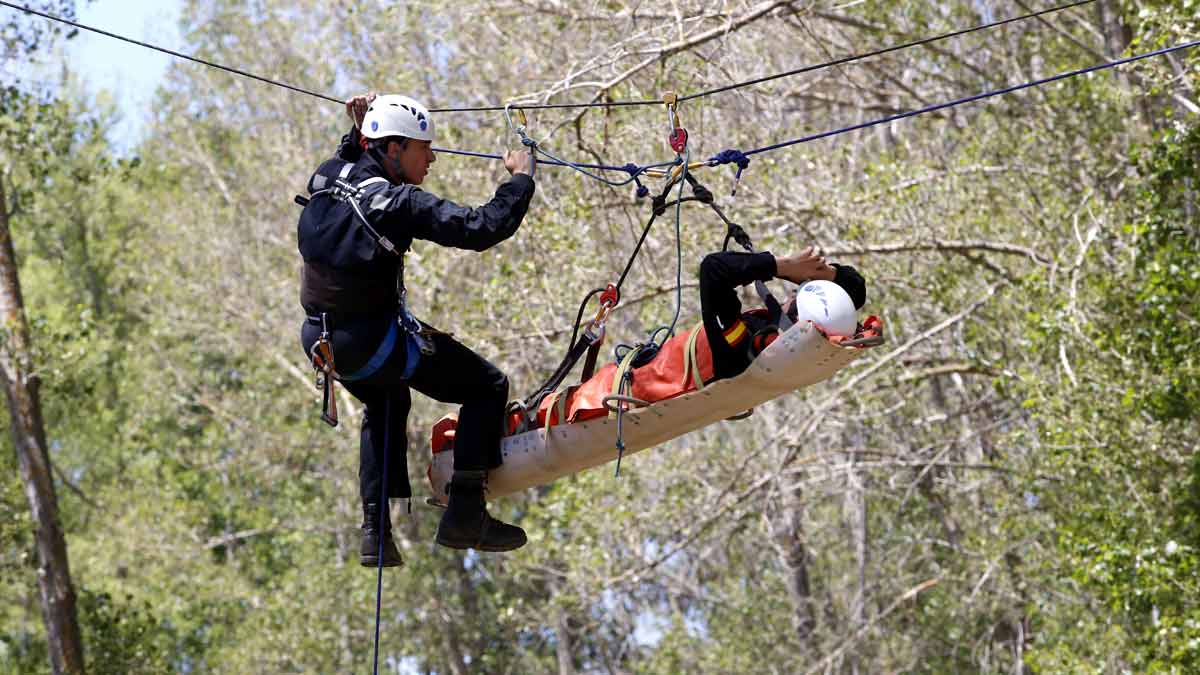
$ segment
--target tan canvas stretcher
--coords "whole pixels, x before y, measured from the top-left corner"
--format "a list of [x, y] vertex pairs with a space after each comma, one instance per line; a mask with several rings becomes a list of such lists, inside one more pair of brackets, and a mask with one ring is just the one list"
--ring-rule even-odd
[[[714, 382], [700, 390], [627, 411], [622, 422], [626, 456], [651, 447], [735, 415], [785, 394], [827, 379], [862, 355], [865, 348], [835, 344], [807, 321], [792, 327], [772, 343], [738, 376]], [[503, 496], [612, 461], [617, 458], [615, 416], [535, 429], [507, 437], [502, 440], [503, 465], [488, 474], [487, 489], [489, 498]], [[434, 453], [428, 473], [435, 501], [445, 504], [447, 499], [446, 488], [453, 472], [453, 449]]]

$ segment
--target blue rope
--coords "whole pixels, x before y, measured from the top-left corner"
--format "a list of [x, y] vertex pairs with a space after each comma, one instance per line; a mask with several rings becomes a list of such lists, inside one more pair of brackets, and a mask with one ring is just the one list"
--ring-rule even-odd
[[643, 185], [638, 176], [640, 172], [638, 166], [632, 163], [628, 163], [623, 167], [625, 171], [629, 172], [637, 186], [637, 190], [636, 195], [638, 199], [644, 198], [650, 194], [649, 189]]
[[724, 164], [733, 163], [737, 164], [740, 173], [749, 166], [750, 159], [743, 153], [735, 149], [726, 149], [716, 155], [708, 160], [708, 166], [714, 166]]
[[616, 181], [608, 179], [598, 174], [590, 172], [587, 168], [556, 156], [548, 151], [535, 141], [527, 137], [522, 140], [526, 146], [530, 148], [531, 152], [539, 153], [559, 162], [590, 178], [612, 187], [621, 187], [629, 184], [638, 179], [639, 175], [647, 169], [628, 164], [619, 170], [629, 172], [629, 176], [626, 180]]
[[[632, 178], [619, 184], [624, 185], [634, 181], [648, 170], [663, 168], [676, 165], [679, 159], [643, 165], [639, 165], [630, 163], [622, 166], [618, 166], [598, 164], [575, 163], [553, 158], [549, 160], [539, 160], [539, 164], [554, 166], [563, 166], [576, 169], [592, 169], [596, 170], [629, 173]], [[432, 149], [436, 152], [488, 159], [503, 160], [503, 156], [495, 154], [435, 147]], [[539, 146], [538, 151], [548, 156], [552, 156]]]
[[1115, 67], [1181, 50], [1193, 48], [1200, 45], [1200, 39], [1187, 43], [1088, 67], [1021, 84], [982, 93], [866, 122], [754, 149], [743, 153], [746, 157], [817, 140], [894, 121], [1026, 89], [1085, 74]]
[[383, 471], [381, 479], [381, 493], [379, 522], [378, 526], [379, 540], [377, 555], [377, 578], [374, 641], [373, 675], [378, 675], [379, 638], [380, 628], [382, 579], [384, 556], [384, 545], [385, 539], [384, 528], [389, 508], [387, 494], [387, 473], [388, 455], [390, 450], [389, 443], [391, 411], [391, 398], [389, 393], [385, 399], [385, 410], [383, 455]]
[[731, 163], [735, 163], [738, 168], [735, 176], [731, 195], [735, 195], [737, 187], [743, 172], [749, 166], [750, 160], [745, 154], [735, 149], [725, 149], [707, 161], [707, 166], [714, 166]]

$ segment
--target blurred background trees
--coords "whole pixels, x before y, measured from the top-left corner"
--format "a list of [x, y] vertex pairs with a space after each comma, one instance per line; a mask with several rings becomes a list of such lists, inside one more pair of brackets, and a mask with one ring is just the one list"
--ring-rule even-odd
[[[1200, 666], [1197, 416], [1197, 158], [1200, 145], [1197, 54], [1186, 51], [1131, 66], [754, 157], [732, 199], [729, 166], [697, 173], [762, 248], [783, 254], [816, 243], [868, 277], [868, 310], [885, 318], [890, 342], [827, 383], [759, 408], [749, 421], [718, 424], [626, 461], [619, 479], [601, 467], [496, 505], [530, 531], [531, 545], [510, 556], [459, 554], [433, 545], [437, 514], [420, 506], [399, 520], [407, 566], [385, 576], [381, 654], [393, 673], [893, 672], [1188, 672]], [[139, 147], [121, 154], [106, 139], [113, 111], [65, 79], [57, 92], [10, 91], [1, 107], [8, 180], [29, 195], [12, 221], [89, 666], [93, 672], [362, 672], [370, 658], [375, 575], [357, 566], [356, 410], [337, 431], [323, 427], [300, 348], [293, 196], [346, 129], [338, 106], [181, 61], [170, 68]], [[523, 0], [443, 4], [186, 2], [179, 50], [340, 97], [367, 90], [410, 93], [434, 106], [658, 98], [665, 89], [688, 93], [1048, 7], [1029, 3], [830, 4], [754, 1], [690, 6]], [[1000, 28], [683, 104], [694, 158], [769, 144], [1193, 39], [1199, 32], [1192, 1], [1103, 1]], [[527, 394], [559, 359], [579, 297], [617, 275], [650, 208], [629, 190], [604, 188], [564, 169], [541, 167], [532, 213], [516, 237], [484, 256], [418, 245], [407, 259], [414, 310], [433, 324], [462, 336], [511, 375], [514, 396]], [[0, 673], [45, 670], [29, 511], [13, 470], [0, 472]], [[669, 159], [662, 108], [530, 112], [530, 134], [568, 157], [611, 164]], [[618, 341], [636, 341], [674, 314], [676, 235], [666, 220], [652, 234], [609, 330]], [[504, 174], [497, 162], [441, 154], [426, 187], [463, 203], [484, 201]], [[441, 147], [493, 152], [517, 144], [498, 113], [440, 115]], [[684, 209], [681, 231], [685, 285], [725, 231], [703, 208]], [[410, 467], [420, 503], [429, 427], [447, 408], [419, 398], [409, 422]], [[695, 290], [684, 286], [682, 325], [699, 317]]]

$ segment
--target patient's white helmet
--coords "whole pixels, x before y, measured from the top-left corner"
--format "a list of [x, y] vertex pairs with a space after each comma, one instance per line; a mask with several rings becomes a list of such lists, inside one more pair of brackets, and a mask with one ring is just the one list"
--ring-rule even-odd
[[797, 291], [795, 300], [797, 316], [797, 323], [811, 321], [829, 336], [853, 336], [857, 326], [857, 317], [854, 305], [846, 291], [832, 281], [816, 280], [803, 283]]

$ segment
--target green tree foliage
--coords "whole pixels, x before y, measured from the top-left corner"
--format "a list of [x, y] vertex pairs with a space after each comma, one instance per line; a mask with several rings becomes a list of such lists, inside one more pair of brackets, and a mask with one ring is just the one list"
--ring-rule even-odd
[[[1198, 301], [1196, 192], [1199, 123], [1191, 116], [1160, 135], [1142, 153], [1124, 236], [1106, 243], [1131, 260], [1114, 268], [1109, 255], [1097, 254], [1095, 319], [1081, 328], [1094, 349], [1078, 373], [1081, 386], [1052, 392], [1058, 400], [1037, 402], [1056, 471], [1071, 478], [1055, 491], [1049, 507], [1057, 523], [1059, 573], [1076, 583], [1088, 613], [1099, 612], [1097, 619], [1079, 619], [1082, 631], [1057, 633], [1041, 662], [1071, 668], [1106, 657], [1140, 672], [1190, 672], [1200, 666], [1200, 623], [1197, 618], [1200, 583], [1197, 524], [1200, 514], [1196, 411], [1200, 402], [1195, 384], [1199, 344], [1192, 310]], [[1057, 622], [1065, 603], [1046, 613]]]
[[[749, 422], [719, 424], [611, 467], [588, 471], [492, 506], [528, 529], [532, 543], [513, 555], [458, 554], [432, 544], [438, 513], [423, 508], [427, 428], [447, 407], [417, 397], [406, 435], [417, 504], [394, 519], [406, 566], [384, 577], [381, 656], [402, 672], [1188, 672], [1195, 669], [1197, 573], [1196, 346], [1196, 55], [1182, 54], [755, 158], [725, 210], [751, 230], [760, 248], [782, 253], [816, 242], [869, 277], [869, 311], [884, 316], [890, 342], [828, 383], [759, 408]], [[357, 566], [356, 404], [334, 432], [317, 421], [310, 375], [298, 349], [294, 195], [347, 127], [339, 107], [183, 62], [172, 67], [136, 159], [115, 159], [103, 139], [108, 114], [85, 96], [57, 105], [25, 99], [2, 118], [24, 150], [10, 180], [23, 189], [19, 247], [45, 376], [48, 418], [64, 503], [93, 669], [212, 672], [363, 672], [372, 650], [375, 574]], [[325, 92], [406, 91], [438, 105], [504, 101], [656, 98], [665, 89], [690, 92], [1025, 11], [1011, 6], [862, 3], [827, 10], [784, 3], [758, 20], [739, 22], [758, 2], [692, 7], [510, 1], [428, 5], [301, 2], [187, 2], [182, 17], [183, 50]], [[688, 104], [682, 111], [698, 159], [728, 147], [744, 149], [1096, 63], [1110, 55], [1172, 44], [1196, 32], [1193, 3], [1110, 2]], [[533, 210], [515, 238], [482, 256], [417, 243], [406, 270], [416, 312], [503, 366], [521, 396], [557, 361], [579, 297], [619, 273], [649, 207], [630, 196], [542, 166]], [[662, 110], [651, 108], [531, 113], [530, 132], [563, 155], [619, 164], [667, 157]], [[0, 669], [36, 670], [38, 647], [20, 490], [0, 491], [3, 574]], [[632, 272], [609, 335], [630, 342], [672, 319], [677, 242], [669, 221], [661, 221]], [[502, 174], [495, 163], [441, 154], [425, 188], [466, 203], [483, 201]], [[441, 116], [439, 145], [490, 152], [513, 142], [499, 114]], [[720, 246], [722, 224], [689, 206], [680, 227], [685, 285], [703, 253]], [[725, 166], [697, 174], [724, 199], [733, 173]], [[694, 287], [684, 285], [682, 324], [699, 318]]]
[[[86, 528], [109, 512], [96, 498], [104, 486], [120, 479], [122, 458], [131, 416], [124, 372], [134, 360], [130, 342], [137, 339], [138, 329], [128, 297], [136, 275], [133, 252], [140, 237], [132, 187], [138, 161], [115, 159], [104, 136], [113, 114], [84, 98], [42, 98], [9, 87], [0, 107], [0, 153], [9, 169], [3, 174], [29, 311], [37, 366], [43, 379], [43, 408], [60, 494], [73, 494], [63, 498], [62, 518], [68, 529]], [[13, 584], [4, 584], [4, 606], [32, 608], [35, 596], [31, 519], [17, 473], [10, 437], [3, 435], [3, 462], [13, 470], [4, 472], [3, 509], [14, 517], [5, 519], [2, 575]], [[108, 628], [84, 624], [84, 630], [96, 636], [87, 655], [99, 672], [128, 672], [121, 667], [103, 667], [121, 653], [137, 654], [144, 646], [125, 638], [107, 644], [105, 640], [119, 635]], [[9, 658], [0, 653], [0, 663], [22, 663], [23, 654], [43, 652], [30, 663], [44, 663], [44, 648], [16, 648], [20, 645], [41, 645], [40, 619], [7, 623], [0, 639], [12, 648]], [[104, 587], [103, 580], [76, 574], [87, 600], [84, 621], [120, 622], [121, 611], [102, 595], [87, 592], [90, 586]]]
[[[52, 22], [4, 6], [5, 17], [0, 22], [0, 54], [11, 57], [38, 51], [44, 44], [52, 43], [55, 37], [63, 33], [68, 40], [76, 34], [78, 30], [68, 27], [64, 30], [64, 24]], [[58, 16], [72, 21], [76, 19], [75, 13], [77, 5], [76, 0], [41, 0], [22, 3], [26, 7]]]

